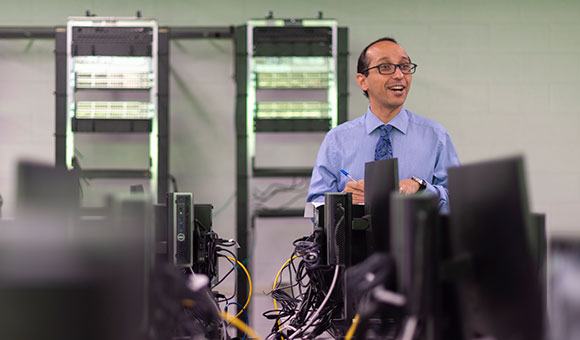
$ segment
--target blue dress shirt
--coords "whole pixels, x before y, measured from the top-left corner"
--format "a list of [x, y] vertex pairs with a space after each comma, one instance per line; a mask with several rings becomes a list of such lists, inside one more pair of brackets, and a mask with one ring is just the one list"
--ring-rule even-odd
[[[403, 108], [388, 124], [392, 126], [391, 139], [393, 150], [393, 157], [398, 159], [399, 173], [399, 180], [408, 179], [414, 176], [424, 179], [428, 182], [426, 191], [436, 194], [439, 198], [439, 210], [443, 213], [448, 213], [447, 168], [461, 165], [460, 161], [449, 135], [441, 124], [429, 119], [422, 117]], [[384, 124], [379, 118], [372, 113], [369, 107], [365, 115], [344, 123], [329, 131], [322, 142], [313, 171], [307, 198], [307, 202], [323, 202], [325, 192], [342, 192], [350, 179], [340, 173], [340, 168], [348, 171], [356, 180], [364, 179], [365, 162], [374, 161], [375, 148], [380, 134], [379, 127]]]

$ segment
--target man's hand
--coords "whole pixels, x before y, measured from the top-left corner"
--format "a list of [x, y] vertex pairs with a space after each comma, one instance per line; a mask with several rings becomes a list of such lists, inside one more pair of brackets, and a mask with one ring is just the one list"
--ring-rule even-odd
[[417, 182], [411, 179], [406, 179], [399, 182], [399, 192], [403, 194], [407, 194], [408, 195], [416, 193], [419, 190], [420, 186]]
[[348, 192], [352, 193], [352, 203], [357, 204], [365, 203], [364, 202], [364, 180], [361, 180], [357, 182], [353, 181], [347, 182], [344, 192]]
[[[344, 192], [348, 192], [352, 193], [352, 204], [364, 204], [364, 179], [357, 182], [353, 181], [347, 182]], [[420, 185], [415, 181], [411, 179], [406, 179], [399, 182], [399, 192], [405, 194], [411, 195], [419, 191]]]

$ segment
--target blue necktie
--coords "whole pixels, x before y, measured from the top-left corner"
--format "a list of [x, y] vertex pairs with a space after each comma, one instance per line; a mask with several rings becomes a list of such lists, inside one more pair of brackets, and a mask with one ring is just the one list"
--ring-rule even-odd
[[393, 158], [392, 146], [390, 138], [390, 133], [393, 126], [387, 125], [381, 125], [380, 128], [380, 136], [376, 145], [375, 152], [375, 160], [389, 159]]

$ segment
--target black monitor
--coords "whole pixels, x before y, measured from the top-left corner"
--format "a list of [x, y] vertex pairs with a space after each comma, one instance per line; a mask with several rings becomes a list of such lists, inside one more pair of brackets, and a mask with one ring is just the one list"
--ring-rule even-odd
[[464, 339], [474, 339], [486, 336], [491, 336], [496, 339], [524, 339], [529, 340], [544, 339], [544, 312], [537, 266], [532, 250], [533, 234], [528, 204], [523, 161], [521, 157], [503, 159], [477, 163], [448, 169], [450, 205], [450, 224], [449, 228], [451, 259], [462, 272], [456, 275], [460, 321]]
[[393, 191], [398, 191], [399, 180], [398, 179], [398, 160], [394, 158], [365, 163], [365, 181], [364, 186], [365, 194], [365, 214], [369, 215], [371, 220], [372, 231], [374, 239], [374, 247], [375, 251], [388, 252], [390, 243], [389, 237], [390, 213], [390, 198]]
[[[102, 339], [121, 340], [146, 338], [148, 277], [151, 253], [148, 242], [150, 216], [146, 213], [151, 202], [144, 197], [132, 200], [116, 199], [107, 216], [97, 219], [70, 219], [64, 213], [61, 219], [40, 214], [31, 219], [18, 216], [7, 224], [2, 223], [0, 230], [0, 249], [2, 265], [0, 265], [0, 339]], [[56, 192], [42, 190], [36, 192], [34, 187], [29, 187], [32, 200], [23, 204], [38, 204], [43, 209], [47, 208], [44, 200]], [[38, 173], [44, 178], [54, 178], [51, 167], [46, 168], [48, 175], [43, 174], [43, 167], [35, 168], [28, 167], [26, 174]], [[47, 205], [61, 209], [61, 204], [52, 205]], [[32, 180], [28, 185], [39, 182]], [[56, 178], [63, 174], [57, 172]], [[60, 182], [66, 184], [68, 180]]]
[[429, 193], [412, 195], [408, 195], [397, 193], [391, 193], [391, 203], [390, 254], [394, 262], [395, 269], [394, 273], [395, 279], [394, 290], [403, 294], [407, 300], [406, 312], [410, 315], [425, 319], [430, 312], [434, 291], [434, 272], [435, 268], [433, 239], [438, 227], [438, 196]]
[[[398, 190], [398, 167], [397, 158], [365, 163], [365, 205], [353, 205], [351, 193], [326, 193], [323, 219], [323, 230], [322, 247], [327, 265], [339, 265], [345, 268], [358, 264], [375, 252], [385, 252], [389, 250], [390, 200], [391, 193]], [[332, 322], [333, 326], [338, 329], [350, 324], [354, 314], [353, 303], [349, 299], [345, 289], [350, 284], [343, 276], [338, 289], [341, 295], [339, 308], [336, 309]]]
[[20, 161], [18, 165], [18, 184], [17, 197], [18, 202], [17, 211], [20, 216], [35, 214], [50, 214], [59, 216], [65, 213], [70, 213], [76, 211], [79, 206], [80, 195], [78, 175], [74, 172], [47, 164], [28, 161]]
[[[369, 162], [365, 163], [365, 204], [352, 204], [352, 198], [344, 192], [330, 193], [325, 193], [325, 204], [315, 208], [314, 221], [315, 230], [321, 227], [324, 234], [321, 245], [324, 250], [322, 255], [325, 263], [330, 265], [339, 264], [348, 267], [359, 263], [375, 252], [387, 252], [389, 248], [390, 201], [391, 193], [398, 190], [398, 167], [397, 158], [378, 161]], [[330, 241], [330, 247], [326, 246]]]

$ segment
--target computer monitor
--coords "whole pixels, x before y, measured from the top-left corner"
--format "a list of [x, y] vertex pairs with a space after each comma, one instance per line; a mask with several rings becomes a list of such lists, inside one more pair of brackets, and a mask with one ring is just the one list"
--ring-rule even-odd
[[148, 244], [150, 216], [147, 212], [151, 203], [146, 197], [126, 199], [114, 197], [106, 217], [96, 219], [76, 219], [67, 225], [59, 218], [45, 218], [45, 214], [32, 219], [19, 216], [0, 227], [0, 251], [1, 255], [0, 276], [0, 339], [102, 339], [119, 340], [147, 338], [148, 279], [151, 251]]
[[390, 254], [394, 262], [395, 268], [395, 279], [394, 289], [404, 295], [407, 300], [406, 312], [416, 317], [426, 317], [430, 312], [434, 290], [434, 272], [435, 268], [433, 239], [435, 234], [438, 222], [438, 196], [431, 194], [408, 195], [397, 193], [391, 193], [391, 203]]
[[389, 237], [390, 213], [390, 196], [393, 191], [398, 191], [399, 180], [398, 179], [398, 162], [397, 158], [393, 158], [365, 163], [364, 187], [365, 193], [365, 214], [370, 215], [373, 235], [374, 235], [375, 251], [388, 252], [390, 243]]
[[[398, 167], [397, 158], [365, 163], [365, 195], [364, 216], [359, 216], [362, 212], [362, 206], [352, 205], [351, 193], [325, 193], [325, 199], [323, 227], [324, 237], [322, 247], [328, 265], [339, 265], [347, 268], [360, 262], [375, 252], [387, 252], [389, 248], [390, 202], [390, 194], [398, 189]], [[339, 306], [332, 321], [333, 326], [338, 329], [350, 324], [354, 315], [353, 302], [350, 301], [345, 289], [349, 284], [343, 275], [337, 288], [341, 295]]]
[[532, 251], [532, 244], [531, 216], [529, 212], [523, 161], [522, 156], [483, 162], [448, 169], [450, 206], [450, 225], [449, 231], [451, 251], [451, 261], [456, 263], [463, 262], [463, 273], [456, 275], [460, 321], [464, 339], [470, 339], [491, 336], [497, 339], [524, 339], [528, 340], [543, 339], [544, 333], [544, 311], [537, 266]]
[[74, 212], [78, 209], [80, 193], [78, 175], [63, 168], [58, 168], [48, 164], [29, 161], [20, 161], [18, 165], [18, 182], [17, 199], [18, 203], [17, 210], [19, 216], [29, 216], [35, 214], [44, 215], [48, 214], [58, 216]]

